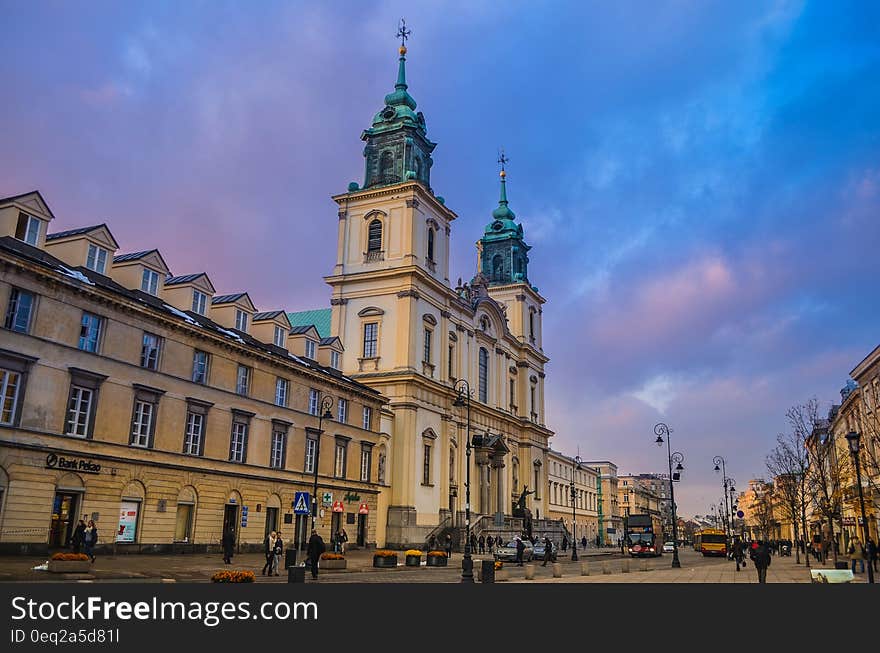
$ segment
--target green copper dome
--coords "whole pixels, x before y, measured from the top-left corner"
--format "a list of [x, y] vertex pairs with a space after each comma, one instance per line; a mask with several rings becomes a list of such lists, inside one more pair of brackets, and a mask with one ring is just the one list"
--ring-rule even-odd
[[481, 242], [481, 273], [488, 281], [490, 285], [500, 285], [527, 281], [528, 252], [530, 248], [525, 242], [523, 228], [515, 222], [515, 215], [509, 206], [506, 193], [506, 174], [502, 169], [499, 205], [492, 213], [493, 220], [486, 227]]

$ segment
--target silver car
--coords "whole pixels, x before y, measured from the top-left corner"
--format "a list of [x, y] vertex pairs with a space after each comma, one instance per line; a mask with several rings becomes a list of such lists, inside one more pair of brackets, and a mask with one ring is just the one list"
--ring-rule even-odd
[[[506, 543], [495, 548], [494, 557], [495, 561], [501, 561], [516, 562], [516, 540], [511, 540]], [[531, 542], [527, 539], [521, 539], [524, 545], [523, 558], [523, 562], [531, 561], [534, 556], [534, 548]]]

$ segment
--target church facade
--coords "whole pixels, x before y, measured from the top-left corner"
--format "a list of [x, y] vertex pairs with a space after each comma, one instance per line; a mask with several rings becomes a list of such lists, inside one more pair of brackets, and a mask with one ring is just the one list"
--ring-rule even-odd
[[[528, 251], [522, 228], [508, 202], [502, 158], [500, 198], [477, 245], [478, 273], [470, 282], [451, 284], [449, 266], [450, 240], [456, 215], [431, 188], [432, 153], [436, 145], [428, 138], [425, 119], [407, 89], [405, 47], [401, 45], [396, 86], [363, 134], [365, 166], [364, 185], [350, 184], [347, 192], [332, 197], [338, 206], [338, 245], [335, 265], [325, 280], [332, 288], [330, 333], [342, 341], [342, 373], [388, 397], [379, 428], [386, 438], [379, 451], [380, 483], [387, 484], [378, 510], [387, 510], [386, 546], [418, 545], [448, 529], [463, 528], [469, 478], [471, 525], [474, 532], [498, 530], [522, 494], [533, 517], [545, 517], [548, 504], [547, 455], [552, 432], [545, 424], [544, 395], [546, 356], [542, 347], [543, 298], [529, 280]], [[469, 392], [465, 407], [453, 405]]]

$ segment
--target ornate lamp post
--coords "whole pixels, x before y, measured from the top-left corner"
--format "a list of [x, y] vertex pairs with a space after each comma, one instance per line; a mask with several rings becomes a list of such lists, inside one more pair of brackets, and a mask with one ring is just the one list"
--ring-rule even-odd
[[[662, 447], [665, 435], [667, 447], [670, 487], [670, 498], [672, 510], [673, 532], [673, 555], [672, 568], [680, 568], [681, 566], [678, 554], [678, 543], [677, 526], [676, 507], [674, 499], [674, 485], [675, 477], [680, 477], [680, 472], [684, 469], [682, 465], [684, 458], [680, 452], [671, 452], [670, 437], [670, 431], [668, 427], [665, 423], [659, 423], [654, 426], [654, 431], [657, 436], [655, 443]], [[673, 476], [673, 462], [676, 463], [676, 472]]]
[[722, 476], [722, 480], [724, 503], [724, 522], [725, 538], [728, 542], [731, 538], [730, 526], [731, 522], [731, 514], [728, 510], [728, 486], [729, 480], [726, 474], [725, 460], [720, 456], [713, 457], [714, 469], [715, 472], [721, 472]]
[[582, 460], [578, 454], [572, 459], [573, 465], [572, 475], [570, 487], [572, 506], [572, 548], [571, 561], [578, 561], [577, 548], [576, 525], [576, 501], [575, 472], [581, 469]]
[[317, 490], [318, 482], [318, 473], [320, 450], [320, 441], [323, 433], [322, 426], [322, 422], [324, 418], [332, 420], [333, 416], [330, 410], [334, 403], [334, 398], [330, 395], [320, 395], [318, 403], [318, 414], [319, 418], [318, 427], [318, 434], [316, 442], [314, 465], [314, 476], [312, 500], [313, 504], [311, 526], [313, 530], [315, 529], [316, 519], [318, 511]]
[[466, 536], [462, 566], [461, 583], [473, 583], [473, 563], [471, 555], [470, 516], [470, 471], [471, 441], [470, 431], [471, 427], [470, 411], [471, 401], [471, 390], [466, 379], [458, 380], [454, 387], [457, 394], [452, 406], [459, 407], [466, 407], [466, 475], [465, 486]]
[[[845, 436], [847, 440], [850, 452], [853, 456], [856, 472], [864, 541], [864, 546], [867, 547], [870, 536], [865, 510], [860, 470], [859, 451], [861, 434], [852, 430]], [[868, 583], [874, 583], [873, 566], [873, 559], [867, 559], [868, 579]]]

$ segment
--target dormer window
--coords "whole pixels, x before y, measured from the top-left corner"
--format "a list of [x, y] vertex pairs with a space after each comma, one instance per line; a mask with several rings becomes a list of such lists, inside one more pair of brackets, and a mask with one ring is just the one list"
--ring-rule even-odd
[[282, 326], [275, 325], [274, 330], [274, 335], [273, 342], [276, 346], [280, 347], [284, 347], [285, 341], [286, 331]]
[[248, 314], [243, 311], [236, 309], [235, 320], [235, 328], [242, 332], [247, 332], [248, 324]]
[[89, 244], [86, 265], [87, 268], [101, 274], [105, 274], [108, 251], [93, 244]]
[[340, 356], [339, 352], [335, 351], [331, 351], [330, 358], [331, 364], [331, 368], [338, 370], [340, 369]]
[[316, 359], [316, 350], [317, 344], [314, 340], [306, 339], [305, 344], [305, 357], [314, 360]]
[[158, 273], [150, 269], [144, 268], [142, 277], [141, 290], [153, 295], [157, 295], [158, 291], [159, 275]]
[[193, 292], [192, 311], [201, 315], [205, 315], [207, 304], [207, 296], [206, 294], [194, 289]]
[[32, 246], [36, 246], [39, 240], [41, 220], [22, 212], [19, 215], [16, 231], [16, 238], [23, 241]]

